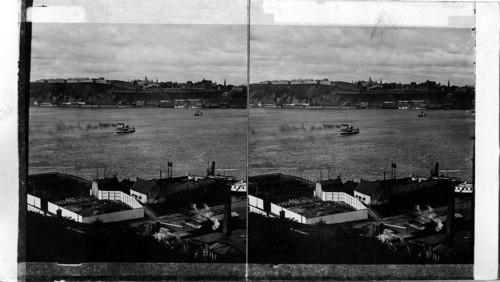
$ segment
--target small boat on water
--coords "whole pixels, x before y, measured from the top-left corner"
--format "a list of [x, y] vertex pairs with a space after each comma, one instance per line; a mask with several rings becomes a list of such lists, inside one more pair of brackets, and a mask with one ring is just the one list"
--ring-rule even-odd
[[194, 115], [195, 116], [202, 116], [203, 114], [204, 113], [199, 110], [195, 112]]
[[418, 114], [418, 117], [427, 117], [427, 114], [422, 111]]
[[346, 124], [342, 124], [339, 126], [343, 127], [343, 126], [347, 127], [345, 128], [340, 129], [339, 134], [339, 135], [343, 136], [348, 135], [358, 134], [360, 132], [359, 129], [360, 128], [355, 128]]
[[241, 181], [236, 183], [231, 186], [231, 191], [233, 192], [246, 193], [247, 191], [247, 185], [243, 180]]
[[122, 126], [115, 129], [115, 133], [118, 134], [124, 134], [131, 133], [135, 132], [135, 127], [130, 127], [129, 125], [125, 125], [125, 123], [117, 123], [117, 126], [120, 125]]
[[473, 192], [473, 185], [470, 183], [465, 182], [460, 184], [459, 183], [456, 187], [455, 185], [455, 193], [459, 193], [470, 194]]

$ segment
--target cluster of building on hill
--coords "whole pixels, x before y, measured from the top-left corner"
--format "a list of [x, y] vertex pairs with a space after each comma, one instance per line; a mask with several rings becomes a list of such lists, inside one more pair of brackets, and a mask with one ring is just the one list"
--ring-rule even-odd
[[[32, 104], [36, 106], [90, 107], [136, 107], [199, 108], [246, 108], [246, 86], [226, 85], [226, 79], [223, 84], [204, 79], [198, 82], [187, 81], [186, 83], [170, 82], [161, 82], [149, 80], [147, 76], [143, 79], [137, 79], [129, 81], [107, 80], [103, 77], [97, 78], [41, 79], [36, 81], [35, 91], [31, 93]], [[91, 84], [95, 86], [91, 89], [77, 87], [73, 84]]]
[[[386, 83], [382, 83], [382, 77], [379, 82], [374, 80], [370, 77], [367, 81], [363, 80], [353, 81], [349, 84], [359, 86], [356, 90], [366, 91], [387, 90], [395, 90], [399, 89], [416, 90], [424, 91], [435, 90], [441, 90], [443, 91], [451, 88], [450, 86], [450, 82], [448, 79], [448, 85], [442, 85], [438, 82], [427, 80], [425, 82], [419, 83], [413, 81], [409, 83], [398, 83], [394, 82]], [[279, 80], [267, 80], [255, 83], [255, 84], [259, 84], [284, 85], [295, 85], [299, 84], [312, 85], [329, 85], [336, 86], [350, 83], [341, 81], [331, 81], [326, 78], [322, 79], [297, 79], [287, 80], [283, 79]]]
[[232, 211], [230, 185], [236, 181], [232, 178], [214, 174], [209, 172], [207, 176], [193, 176], [169, 177], [149, 180], [138, 178], [134, 181], [127, 179], [119, 180], [115, 177], [96, 179], [91, 181], [72, 175], [57, 173], [45, 173], [28, 176], [27, 195], [27, 210], [49, 217], [57, 217], [86, 224], [100, 222], [104, 224], [118, 224], [143, 235], [153, 236], [167, 247], [174, 243], [181, 243], [186, 240], [190, 240], [209, 252], [205, 259], [214, 260], [229, 258], [240, 260], [244, 259], [246, 237], [240, 235], [244, 230], [246, 214], [237, 209], [242, 203], [235, 203]]
[[[426, 80], [425, 82], [417, 83], [418, 82], [402, 83], [393, 82], [389, 83], [383, 83], [381, 77], [380, 82], [371, 79], [371, 76], [367, 81], [363, 80], [349, 82], [337, 81], [330, 81], [327, 79], [304, 79], [282, 80], [269, 80], [255, 83], [255, 84], [268, 85], [328, 85], [340, 88], [336, 91], [340, 94], [355, 93], [377, 94], [388, 93], [397, 94], [401, 93], [402, 94], [410, 92], [445, 91], [454, 91], [460, 87], [450, 85], [449, 79], [447, 85], [442, 85], [438, 82]], [[466, 86], [462, 88], [471, 88]]]
[[332, 81], [330, 81], [327, 79], [293, 79], [291, 80], [268, 80], [256, 83], [257, 84], [263, 84], [268, 85], [266, 84], [277, 85], [335, 85], [336, 82]]
[[359, 236], [378, 239], [392, 250], [406, 255], [438, 261], [450, 259], [460, 261], [465, 257], [470, 258], [471, 250], [471, 229], [472, 223], [471, 208], [472, 194], [456, 194], [455, 187], [460, 183], [457, 179], [439, 176], [436, 168], [429, 178], [415, 177], [399, 178], [371, 181], [361, 179], [359, 183], [350, 180], [343, 182], [340, 178], [323, 180], [314, 182], [299, 177], [282, 174], [270, 174], [249, 177], [249, 211], [271, 218], [286, 218], [304, 224], [304, 230], [309, 230], [305, 225], [334, 224], [350, 230]]
[[67, 78], [65, 79], [61, 78], [41, 79], [35, 81], [35, 82], [40, 83], [51, 83], [51, 84], [56, 83], [60, 83], [77, 84], [79, 83], [82, 84], [96, 83], [101, 84], [108, 84], [111, 82], [102, 77], [96, 78], [80, 77], [76, 77], [74, 78]]
[[135, 87], [127, 87], [131, 90], [142, 89], [140, 90], [165, 89], [173, 89], [180, 90], [178, 89], [199, 90], [225, 90], [230, 91], [235, 85], [226, 85], [226, 78], [223, 84], [219, 84], [210, 80], [203, 79], [197, 82], [189, 81], [184, 83], [180, 82], [167, 81], [165, 82], [159, 82], [158, 79], [152, 80], [145, 76], [144, 79], [134, 79], [126, 81], [114, 80], [108, 80], [103, 77], [95, 78], [82, 77], [68, 78], [62, 78], [40, 79], [36, 80], [37, 83], [59, 83], [78, 84], [76, 83], [86, 84], [90, 83], [109, 84], [119, 82], [132, 84]]
[[143, 87], [143, 89], [165, 88], [174, 89], [181, 89], [204, 90], [226, 90], [228, 87], [232, 89], [233, 85], [226, 85], [226, 78], [223, 84], [219, 84], [210, 80], [203, 79], [197, 82], [190, 81], [184, 82], [186, 83], [169, 81], [163, 82], [158, 82], [158, 78], [156, 78], [156, 81], [148, 80], [147, 76], [143, 79], [138, 79], [128, 80], [132, 83]]

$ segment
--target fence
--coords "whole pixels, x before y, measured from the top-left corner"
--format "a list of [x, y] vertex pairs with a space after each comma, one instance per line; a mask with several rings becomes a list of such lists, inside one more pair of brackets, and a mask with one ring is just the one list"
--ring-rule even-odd
[[356, 198], [346, 193], [342, 192], [323, 192], [322, 191], [321, 200], [325, 201], [342, 202], [347, 204], [357, 210], [363, 210], [367, 208]]
[[98, 199], [101, 200], [108, 200], [119, 201], [124, 203], [134, 209], [142, 208], [142, 206], [135, 198], [120, 191], [99, 191], [98, 194]]

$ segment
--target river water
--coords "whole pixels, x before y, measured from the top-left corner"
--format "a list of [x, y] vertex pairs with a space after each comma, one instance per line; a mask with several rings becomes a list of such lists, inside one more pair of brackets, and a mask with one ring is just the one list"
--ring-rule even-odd
[[[418, 111], [412, 110], [353, 109], [349, 110], [331, 109], [292, 109], [250, 108], [249, 151], [249, 174], [253, 175], [276, 172], [288, 173], [314, 180], [327, 177], [329, 172], [331, 177], [341, 176], [343, 180], [357, 180], [361, 178], [370, 180], [383, 179], [383, 172], [390, 178], [391, 172], [391, 163], [396, 163], [396, 177], [406, 177], [411, 174], [427, 177], [435, 162], [439, 162], [442, 174], [457, 177], [463, 180], [471, 180], [472, 166], [471, 161], [473, 144], [471, 138], [474, 134], [474, 116], [463, 111], [453, 110], [427, 111], [428, 117], [418, 118]], [[339, 136], [337, 128], [325, 129], [324, 124], [341, 124], [348, 123], [360, 128], [360, 134], [348, 136]]]
[[[78, 174], [90, 178], [95, 177], [97, 168], [101, 177], [105, 171], [108, 176], [117, 173], [119, 178], [159, 178], [161, 169], [165, 177], [168, 161], [174, 162], [173, 175], [184, 175], [189, 172], [204, 175], [209, 161], [215, 160], [218, 171], [242, 179], [246, 177], [247, 135], [247, 116], [250, 124], [248, 135], [250, 175], [278, 172], [288, 173], [312, 179], [341, 176], [343, 180], [382, 179], [384, 171], [390, 178], [392, 161], [397, 164], [396, 173], [398, 177], [413, 175], [428, 176], [435, 162], [439, 162], [442, 173], [471, 181], [472, 142], [470, 137], [474, 135], [474, 117], [464, 111], [429, 111], [426, 118], [417, 118], [418, 111], [407, 110], [355, 109], [350, 110], [328, 109], [265, 109], [261, 108], [241, 109], [204, 109], [203, 117], [194, 117], [194, 109], [137, 108], [104, 108], [98, 109], [39, 107], [30, 107], [29, 152], [29, 173], [56, 171]], [[349, 136], [338, 136], [338, 128], [326, 129], [324, 124], [351, 123], [360, 129], [360, 134]], [[105, 123], [125, 122], [137, 128], [135, 133], [115, 136], [113, 127], [106, 127]]]
[[[44, 107], [31, 107], [29, 125], [29, 173], [57, 171], [81, 175], [87, 178], [93, 178], [98, 172], [100, 177], [106, 172], [107, 177], [118, 173], [118, 178], [159, 178], [161, 169], [165, 177], [168, 161], [173, 162], [173, 176], [184, 175], [189, 172], [205, 176], [208, 162], [215, 161], [219, 173], [235, 176], [239, 179], [245, 179], [246, 173], [247, 109], [203, 109], [204, 116], [194, 117], [195, 109], [149, 108], [105, 108], [95, 109]], [[115, 136], [113, 127], [106, 127], [106, 124], [124, 122], [136, 128], [136, 133]]]

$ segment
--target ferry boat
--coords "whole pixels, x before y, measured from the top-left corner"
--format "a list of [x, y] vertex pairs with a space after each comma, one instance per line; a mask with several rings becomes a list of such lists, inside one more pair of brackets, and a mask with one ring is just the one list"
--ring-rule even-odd
[[236, 183], [231, 186], [231, 191], [233, 192], [237, 192], [246, 193], [247, 191], [247, 182], [246, 184], [243, 180], [241, 181]]
[[118, 134], [122, 134], [131, 133], [135, 132], [135, 127], [130, 127], [129, 125], [125, 125], [125, 123], [117, 123], [117, 125], [122, 125], [122, 127], [118, 127], [115, 129], [115, 133]]
[[358, 134], [360, 132], [359, 129], [360, 128], [353, 128], [351, 125], [350, 128], [348, 124], [341, 124], [340, 127], [344, 126], [347, 128], [344, 128], [340, 129], [339, 134], [340, 135], [344, 136], [345, 135], [349, 135]]
[[422, 111], [418, 114], [418, 117], [427, 117], [427, 114]]
[[469, 194], [473, 192], [473, 185], [470, 183], [465, 182], [460, 184], [456, 186], [455, 187], [455, 193], [462, 193]]
[[195, 116], [202, 116], [203, 114], [204, 113], [199, 110], [195, 112], [194, 115]]

